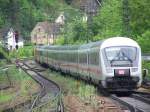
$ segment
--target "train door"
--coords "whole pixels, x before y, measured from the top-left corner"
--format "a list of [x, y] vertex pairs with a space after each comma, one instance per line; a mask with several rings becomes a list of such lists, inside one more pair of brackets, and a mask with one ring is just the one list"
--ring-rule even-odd
[[79, 48], [77, 51], [77, 73], [79, 76]]
[[87, 72], [87, 80], [90, 80], [90, 49], [88, 49], [87, 52], [87, 69], [88, 67]]
[[46, 63], [48, 66], [48, 61], [49, 55], [48, 54], [48, 50], [46, 51], [47, 53], [46, 59], [47, 59]]
[[97, 48], [92, 48], [90, 52], [89, 53], [89, 72], [90, 80], [91, 78], [93, 82], [97, 82], [99, 78], [99, 74], [100, 70], [99, 65], [99, 52]]
[[86, 49], [84, 55], [85, 55], [84, 59], [85, 57], [84, 61], [85, 60], [83, 68], [84, 70], [83, 75], [84, 73], [84, 77], [87, 81], [89, 78], [89, 49]]

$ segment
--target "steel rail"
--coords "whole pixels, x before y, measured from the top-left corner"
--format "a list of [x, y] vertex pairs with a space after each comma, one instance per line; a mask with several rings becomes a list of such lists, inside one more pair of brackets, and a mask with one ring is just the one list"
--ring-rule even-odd
[[146, 112], [150, 109], [149, 105], [150, 103], [148, 102], [146, 102], [148, 101], [144, 99], [139, 96], [138, 98], [138, 95], [134, 95], [133, 93], [133, 95], [126, 97], [120, 97], [113, 95], [112, 95], [109, 97], [117, 101], [121, 104], [126, 106], [131, 112]]
[[[40, 106], [35, 107], [36, 102], [38, 102], [36, 101], [40, 98], [39, 97], [41, 97], [42, 91], [41, 92], [39, 95], [39, 96], [38, 95], [32, 105], [30, 110], [33, 111], [34, 110], [34, 106], [36, 109], [35, 110], [38, 108], [42, 107], [42, 106], [46, 105], [50, 102], [52, 101], [51, 100], [55, 100], [59, 99], [58, 100], [58, 103], [57, 108], [56, 106], [58, 112], [64, 112], [63, 101], [62, 103], [61, 94], [62, 94], [60, 86], [55, 82], [51, 80], [48, 79], [42, 75], [40, 74], [42, 73], [38, 73], [42, 70], [34, 68], [29, 66], [29, 65], [24, 62], [23, 61], [22, 67], [24, 65], [25, 66], [29, 69], [27, 70], [33, 69], [31, 71], [35, 72], [36, 74], [45, 80], [49, 81], [50, 82], [54, 85], [56, 86], [59, 91], [53, 98], [49, 98], [52, 99], [50, 100], [49, 100], [46, 102], [39, 105]], [[40, 81], [39, 83], [41, 83]], [[45, 86], [44, 84], [43, 86]]]
[[141, 100], [141, 101], [146, 103], [149, 104], [150, 104], [150, 98], [148, 98], [144, 95], [134, 94], [133, 93], [131, 97]]
[[43, 91], [45, 88], [43, 83], [41, 83], [34, 78], [33, 76], [28, 73], [28, 71], [33, 71], [31, 70], [30, 69], [29, 67], [28, 69], [23, 67], [24, 66], [23, 62], [21, 66], [19, 62], [18, 65], [18, 66], [29, 75], [31, 76], [29, 77], [32, 77], [42, 88], [39, 92], [35, 99], [31, 105], [31, 109], [29, 110], [33, 110], [32, 109], [36, 103], [38, 99], [41, 95]]
[[126, 107], [132, 112], [136, 112], [136, 111], [135, 107], [122, 100], [118, 97], [114, 95], [110, 95], [110, 98], [117, 101], [118, 102]]

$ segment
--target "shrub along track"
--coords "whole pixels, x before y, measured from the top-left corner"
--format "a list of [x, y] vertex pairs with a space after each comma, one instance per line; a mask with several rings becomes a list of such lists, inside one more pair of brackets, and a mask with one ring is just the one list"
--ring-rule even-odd
[[[6, 65], [8, 66], [0, 67], [0, 72], [1, 76], [0, 79], [1, 77], [0, 84], [0, 90], [5, 90], [11, 87], [12, 86], [11, 83], [11, 79], [9, 75], [7, 70], [10, 69], [8, 68], [14, 66], [12, 65]], [[1, 80], [4, 80], [2, 83]], [[5, 75], [4, 76], [4, 74], [5, 74]]]
[[[42, 88], [41, 90], [34, 100], [29, 104], [29, 101], [26, 105], [27, 105], [25, 109], [23, 111], [27, 112], [29, 111], [33, 111], [37, 112], [37, 111], [41, 112], [40, 111], [48, 112], [46, 111], [51, 112], [63, 112], [64, 108], [63, 110], [63, 104], [61, 98], [61, 90], [59, 86], [60, 85], [58, 85], [54, 82], [42, 76], [39, 72], [39, 71], [43, 70], [40, 68], [36, 68], [36, 66], [32, 66], [32, 64], [24, 61], [18, 61], [16, 65], [22, 69], [33, 78], [36, 82], [40, 84]], [[56, 103], [51, 107], [50, 103], [51, 105], [54, 102]], [[12, 109], [9, 109], [5, 111], [9, 111]], [[21, 105], [25, 105], [26, 104], [19, 104]], [[15, 108], [19, 107], [19, 105], [16, 107]], [[57, 101], [54, 101], [55, 99]], [[45, 110], [42, 110], [43, 109]]]

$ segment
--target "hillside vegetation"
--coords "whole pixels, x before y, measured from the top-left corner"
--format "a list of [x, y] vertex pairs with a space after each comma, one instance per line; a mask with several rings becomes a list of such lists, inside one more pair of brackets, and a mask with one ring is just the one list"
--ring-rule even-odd
[[34, 27], [37, 23], [37, 22], [42, 21], [48, 20], [51, 21], [55, 19], [59, 14], [66, 6], [66, 4], [62, 1], [64, 0], [0, 0], [0, 28], [7, 27], [13, 26], [12, 27], [19, 30], [25, 39], [30, 39], [30, 33]]
[[85, 43], [91, 41], [95, 41], [100, 40], [106, 38], [117, 36], [123, 36], [132, 38], [137, 41], [140, 45], [142, 49], [142, 52], [146, 53], [150, 53], [150, 48], [149, 50], [150, 44], [149, 45], [150, 39], [150, 10], [149, 5], [150, 7], [150, 1], [148, 0], [138, 1], [140, 0], [103, 0], [101, 4], [103, 5], [99, 8], [98, 15], [94, 17], [91, 24], [90, 25], [82, 21], [82, 18], [79, 18], [72, 22], [67, 24], [63, 33], [65, 35], [61, 36], [63, 35], [59, 36], [62, 37], [56, 42], [59, 44], [76, 44]]
[[96, 16], [93, 18], [91, 23], [83, 22], [83, 18], [84, 13], [78, 9], [73, 7], [75, 3], [80, 1], [78, 0], [0, 0], [0, 28], [3, 28], [5, 26], [12, 26], [20, 30], [21, 34], [23, 35], [24, 39], [30, 39], [30, 33], [35, 25], [40, 21], [44, 21], [47, 20], [51, 22], [63, 11], [66, 17], [65, 21], [65, 25], [63, 29], [61, 29], [61, 33], [60, 37], [56, 42], [56, 44], [77, 44], [86, 43], [91, 41], [95, 41], [115, 36], [124, 36], [132, 38], [136, 40], [141, 46], [143, 52], [150, 52], [149, 48], [150, 46], [149, 42], [150, 40], [150, 7], [149, 9], [150, 4], [150, 0], [141, 0], [143, 1], [135, 0], [102, 0], [102, 5], [99, 9]]

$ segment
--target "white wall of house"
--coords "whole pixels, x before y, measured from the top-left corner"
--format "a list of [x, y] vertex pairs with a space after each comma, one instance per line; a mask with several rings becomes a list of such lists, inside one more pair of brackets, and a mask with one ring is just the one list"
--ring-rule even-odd
[[23, 40], [19, 40], [17, 44], [15, 41], [15, 37], [13, 29], [11, 28], [8, 32], [6, 36], [4, 38], [4, 43], [3, 41], [4, 47], [5, 47], [9, 50], [11, 50], [16, 49], [16, 45], [18, 45], [18, 49], [19, 48], [24, 46], [24, 44]]

